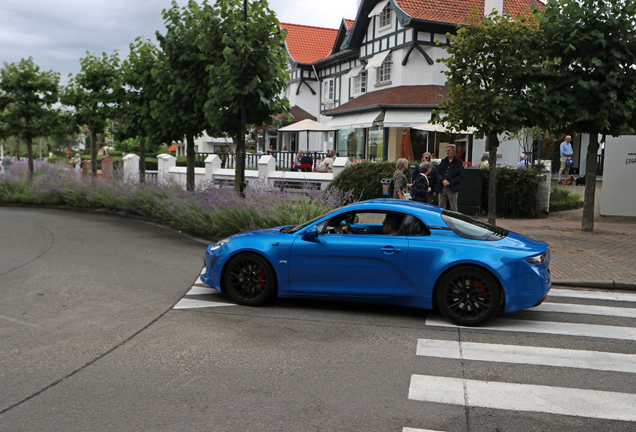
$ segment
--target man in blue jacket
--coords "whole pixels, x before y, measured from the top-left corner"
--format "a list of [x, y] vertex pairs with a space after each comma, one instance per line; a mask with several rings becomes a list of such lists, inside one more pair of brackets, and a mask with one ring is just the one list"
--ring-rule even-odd
[[560, 167], [558, 175], [558, 181], [562, 180], [561, 179], [561, 174], [564, 173], [564, 178], [568, 178], [570, 166], [567, 163], [568, 158], [573, 156], [573, 149], [571, 143], [571, 136], [565, 136], [565, 141], [561, 143], [560, 148]]
[[465, 178], [463, 163], [459, 158], [455, 157], [456, 147], [453, 143], [446, 146], [447, 157], [441, 161], [437, 168], [438, 177], [438, 181], [442, 186], [439, 196], [439, 206], [446, 209], [447, 201], [450, 201], [450, 209], [453, 211], [458, 211], [457, 201], [461, 181]]

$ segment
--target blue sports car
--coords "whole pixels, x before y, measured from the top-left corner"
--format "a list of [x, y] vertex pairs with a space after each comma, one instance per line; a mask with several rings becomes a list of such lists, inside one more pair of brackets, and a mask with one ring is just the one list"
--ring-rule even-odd
[[225, 238], [207, 248], [204, 259], [206, 268], [201, 281], [225, 293], [241, 305], [260, 305], [275, 297], [306, 298], [382, 303], [440, 310], [445, 317], [461, 325], [480, 325], [492, 318], [500, 309], [511, 312], [537, 306], [546, 297], [551, 285], [549, 266], [549, 247], [547, 243], [536, 241], [468, 216], [434, 206], [411, 201], [391, 199], [377, 199], [347, 205], [326, 215], [297, 226], [287, 226], [242, 233]]

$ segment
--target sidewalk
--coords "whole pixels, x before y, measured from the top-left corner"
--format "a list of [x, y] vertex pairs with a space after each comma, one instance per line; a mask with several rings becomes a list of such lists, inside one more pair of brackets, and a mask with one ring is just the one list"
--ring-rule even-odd
[[595, 216], [594, 233], [581, 232], [582, 209], [572, 211], [552, 213], [547, 219], [497, 219], [496, 225], [524, 235], [533, 239], [544, 241], [550, 244], [552, 284], [559, 286], [570, 286], [592, 288], [636, 290], [636, 218], [612, 217]]

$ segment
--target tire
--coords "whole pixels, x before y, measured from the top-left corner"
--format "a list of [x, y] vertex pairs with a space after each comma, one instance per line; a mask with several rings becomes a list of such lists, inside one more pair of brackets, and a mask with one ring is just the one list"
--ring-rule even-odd
[[275, 274], [268, 261], [257, 254], [249, 253], [242, 253], [232, 258], [227, 265], [224, 274], [224, 284], [223, 289], [231, 298], [239, 304], [244, 305], [257, 306], [265, 303], [270, 300], [276, 295], [277, 289], [277, 284]]
[[495, 278], [485, 271], [475, 267], [463, 266], [452, 270], [443, 277], [438, 286], [436, 294], [437, 305], [444, 316], [457, 324], [465, 326], [477, 326], [486, 322], [496, 315], [500, 308], [502, 296], [500, 287]]

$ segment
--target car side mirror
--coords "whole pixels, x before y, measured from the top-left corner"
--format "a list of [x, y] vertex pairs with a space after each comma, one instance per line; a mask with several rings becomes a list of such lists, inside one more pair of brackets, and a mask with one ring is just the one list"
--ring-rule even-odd
[[313, 241], [317, 239], [318, 235], [318, 234], [317, 230], [315, 226], [311, 226], [313, 227], [310, 227], [304, 232], [302, 236], [302, 240], [307, 241]]

